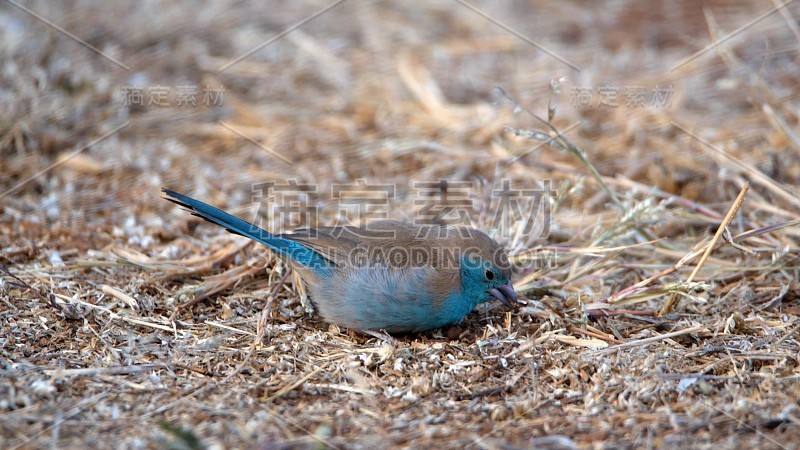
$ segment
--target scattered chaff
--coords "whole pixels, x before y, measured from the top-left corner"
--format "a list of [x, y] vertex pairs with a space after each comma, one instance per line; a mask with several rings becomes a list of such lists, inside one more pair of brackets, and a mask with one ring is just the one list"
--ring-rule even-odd
[[[0, 75], [0, 192], [14, 192], [0, 198], [0, 435], [0, 448], [174, 447], [211, 448], [729, 448], [791, 447], [800, 440], [797, 400], [800, 396], [800, 218], [796, 85], [800, 87], [794, 3], [616, 2], [601, 10], [570, 2], [544, 2], [534, 10], [518, 1], [448, 9], [437, 3], [334, 2], [328, 7], [287, 1], [269, 10], [257, 2], [191, 4], [158, 0], [131, 9], [119, 2], [32, 2], [24, 8], [0, 8], [0, 54], [7, 63]], [[277, 233], [308, 225], [330, 225], [376, 217], [414, 222], [430, 201], [447, 209], [449, 200], [424, 197], [419, 183], [441, 180], [471, 186], [446, 218], [466, 218], [510, 249], [521, 307], [514, 312], [484, 304], [455, 328], [383, 341], [322, 322], [313, 312], [301, 278], [263, 246], [205, 224], [159, 198], [162, 186], [185, 192]], [[340, 203], [332, 192], [362, 186], [390, 187], [395, 194], [381, 205]], [[671, 73], [666, 69], [698, 49], [689, 44], [711, 37], [712, 51]], [[752, 186], [738, 212], [723, 222], [731, 200], [747, 185]], [[128, 73], [69, 36], [85, 40], [131, 69]], [[77, 153], [72, 150], [119, 127], [129, 125]], [[574, 61], [579, 73], [535, 45]], [[677, 300], [665, 317], [658, 314], [673, 294]], [[218, 87], [221, 103], [205, 105]], [[505, 182], [520, 197], [504, 198]]]
[[597, 354], [605, 354], [629, 348], [646, 345], [655, 342], [689, 334], [707, 331], [704, 326], [693, 326], [685, 329], [648, 338], [631, 341], [609, 347], [604, 350], [598, 351]]
[[[749, 184], [745, 184], [739, 193], [736, 199], [723, 219], [714, 236], [706, 246], [700, 260], [690, 275], [686, 278], [686, 283], [691, 283], [694, 279], [714, 248], [717, 242], [732, 219], [739, 210], [744, 200], [746, 194], [749, 189]], [[665, 315], [671, 312], [677, 300], [677, 295], [672, 295], [664, 305], [660, 311], [660, 315]]]

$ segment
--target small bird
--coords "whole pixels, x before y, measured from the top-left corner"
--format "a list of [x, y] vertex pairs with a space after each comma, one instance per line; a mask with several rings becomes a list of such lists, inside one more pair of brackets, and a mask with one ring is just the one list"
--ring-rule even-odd
[[477, 305], [497, 299], [510, 308], [517, 304], [517, 296], [510, 281], [511, 269], [506, 252], [498, 243], [481, 231], [468, 227], [423, 226], [388, 220], [376, 221], [365, 227], [348, 226], [299, 229], [287, 234], [273, 234], [210, 205], [164, 188], [167, 199], [189, 210], [195, 215], [235, 233], [252, 239], [268, 247], [298, 271], [308, 286], [312, 304], [325, 321], [347, 328], [371, 332], [402, 333], [418, 333], [460, 323]]

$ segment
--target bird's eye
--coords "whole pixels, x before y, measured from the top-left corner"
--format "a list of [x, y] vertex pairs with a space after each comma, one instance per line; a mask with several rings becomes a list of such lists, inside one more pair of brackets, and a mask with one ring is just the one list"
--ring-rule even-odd
[[490, 270], [488, 270], [485, 272], [485, 276], [487, 280], [493, 280], [494, 276], [494, 272]]

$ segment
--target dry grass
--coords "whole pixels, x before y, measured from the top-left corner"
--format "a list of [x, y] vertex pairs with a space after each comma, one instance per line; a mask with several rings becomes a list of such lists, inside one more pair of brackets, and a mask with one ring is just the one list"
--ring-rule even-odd
[[[23, 4], [128, 67], [122, 68], [7, 2], [0, 5], [0, 209], [0, 263], [0, 448], [76, 447], [371, 448], [796, 448], [800, 433], [800, 285], [797, 280], [800, 239], [800, 97], [800, 6], [796, 3], [745, 26], [779, 2], [602, 2], [470, 3], [578, 68], [579, 72], [458, 2], [402, 3], [344, 2], [221, 72], [229, 63], [327, 5], [323, 2], [141, 2], [134, 8], [120, 3], [31, 1]], [[486, 193], [501, 178], [530, 189], [553, 188], [549, 233], [528, 238], [498, 233], [523, 265], [514, 280], [527, 305], [512, 314], [493, 304], [471, 315], [460, 328], [398, 339], [395, 344], [327, 325], [304, 311], [302, 285], [268, 250], [204, 225], [159, 197], [163, 185], [247, 215], [255, 184], [295, 179], [329, 193], [332, 185], [360, 179], [397, 186], [388, 217], [409, 220], [419, 208], [411, 180], [471, 180]], [[672, 87], [670, 105], [573, 107], [574, 87]], [[171, 86], [170, 107], [121, 105], [123, 86]], [[196, 108], [176, 107], [178, 85], [200, 85]], [[205, 85], [226, 87], [222, 107], [200, 105]], [[335, 222], [338, 205], [319, 195], [320, 223]], [[477, 200], [472, 216], [478, 227], [490, 227], [490, 204]], [[675, 68], [714, 41], [720, 45]]]

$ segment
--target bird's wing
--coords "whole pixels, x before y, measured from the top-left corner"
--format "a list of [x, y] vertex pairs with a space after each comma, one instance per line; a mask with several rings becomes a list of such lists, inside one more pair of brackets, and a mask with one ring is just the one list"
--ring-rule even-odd
[[460, 229], [451, 229], [433, 226], [422, 226], [396, 221], [374, 221], [364, 228], [351, 226], [310, 228], [296, 230], [292, 233], [279, 235], [280, 237], [297, 242], [317, 252], [338, 265], [358, 266], [364, 264], [377, 264], [400, 269], [410, 267], [429, 266], [438, 269], [458, 269], [461, 257], [470, 243], [469, 239], [465, 240]]

